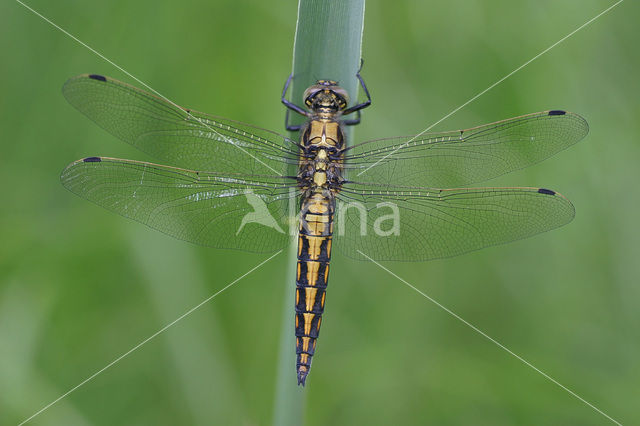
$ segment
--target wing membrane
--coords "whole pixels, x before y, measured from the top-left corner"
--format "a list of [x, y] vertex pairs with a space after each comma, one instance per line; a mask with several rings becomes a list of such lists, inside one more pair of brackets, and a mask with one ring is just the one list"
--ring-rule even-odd
[[[575, 214], [573, 206], [567, 199], [551, 190], [535, 188], [474, 188], [435, 190], [423, 188], [390, 188], [374, 185], [357, 185], [349, 184], [343, 188], [337, 208], [334, 230], [335, 248], [350, 257], [361, 260], [365, 259], [358, 250], [376, 260], [421, 261], [454, 256], [486, 247], [524, 238], [559, 227], [571, 221]], [[397, 216], [397, 233], [394, 228], [393, 215]]]
[[201, 245], [219, 248], [231, 248], [254, 252], [273, 252], [283, 247], [290, 241], [288, 213], [289, 199], [293, 197], [295, 207], [295, 181], [289, 182], [284, 178], [268, 178], [261, 176], [219, 174], [207, 172], [199, 172], [142, 162], [101, 157], [91, 157], [71, 163], [62, 173], [61, 180], [65, 187], [80, 196], [121, 215], [135, 220], [174, 237]]
[[63, 88], [63, 93], [69, 103], [110, 133], [124, 141], [160, 160], [175, 166], [221, 173], [235, 173], [243, 171], [249, 174], [261, 174], [270, 175], [282, 173], [286, 162], [295, 162], [297, 149], [294, 142], [284, 136], [246, 124], [185, 109], [149, 93], [117, 80], [97, 75], [80, 75], [67, 81]]
[[465, 130], [428, 134], [417, 137], [405, 137], [375, 140], [356, 145], [346, 153], [347, 175], [349, 180], [387, 185], [417, 186], [436, 188], [446, 188], [457, 187], [487, 180], [518, 169], [537, 163], [574, 144], [586, 136], [588, 129], [586, 121], [579, 115], [562, 111], [546, 111], [513, 118]]

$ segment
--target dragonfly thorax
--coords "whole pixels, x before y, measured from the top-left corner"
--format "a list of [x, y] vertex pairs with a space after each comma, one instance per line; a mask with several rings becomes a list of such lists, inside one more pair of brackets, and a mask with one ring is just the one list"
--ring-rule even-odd
[[337, 191], [343, 183], [341, 163], [338, 156], [329, 154], [327, 149], [321, 148], [317, 149], [314, 147], [311, 149], [307, 149], [307, 155], [303, 154], [298, 175], [299, 186], [303, 189], [315, 192], [324, 189]]
[[339, 190], [344, 181], [342, 177], [342, 167], [344, 147], [344, 134], [340, 122], [331, 118], [311, 118], [301, 132], [301, 146], [298, 180], [299, 187], [305, 190], [317, 191], [322, 190]]

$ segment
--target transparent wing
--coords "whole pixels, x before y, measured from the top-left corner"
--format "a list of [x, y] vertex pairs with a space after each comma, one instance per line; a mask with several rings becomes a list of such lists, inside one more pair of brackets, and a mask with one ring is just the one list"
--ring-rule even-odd
[[288, 207], [290, 202], [294, 207], [297, 192], [294, 180], [278, 177], [274, 178], [246, 175], [232, 175], [193, 171], [143, 162], [102, 157], [90, 157], [72, 163], [62, 172], [61, 181], [66, 188], [80, 196], [121, 215], [135, 220], [179, 239], [206, 246], [237, 249], [254, 252], [273, 252], [283, 247], [290, 241], [289, 232]]
[[428, 134], [417, 137], [405, 137], [375, 140], [356, 145], [346, 153], [347, 178], [354, 181], [363, 181], [377, 184], [444, 188], [457, 187], [487, 180], [541, 161], [574, 144], [586, 136], [588, 132], [588, 124], [583, 118], [576, 114], [556, 110], [530, 114], [465, 130]]
[[454, 256], [475, 250], [524, 238], [559, 227], [571, 221], [574, 216], [574, 206], [561, 195], [551, 190], [536, 188], [475, 188], [436, 190], [421, 188], [382, 188], [377, 185], [362, 185], [346, 184], [340, 193], [335, 217], [334, 236], [336, 250], [352, 258], [363, 260], [368, 256], [376, 260], [421, 261]]
[[279, 134], [238, 122], [205, 114], [180, 107], [156, 96], [127, 84], [111, 78], [97, 75], [81, 75], [68, 80], [63, 87], [63, 94], [70, 104], [110, 133], [146, 153], [162, 161], [178, 167], [222, 173], [243, 171], [249, 174], [277, 175], [284, 171], [284, 164], [296, 161], [297, 148], [294, 142]]

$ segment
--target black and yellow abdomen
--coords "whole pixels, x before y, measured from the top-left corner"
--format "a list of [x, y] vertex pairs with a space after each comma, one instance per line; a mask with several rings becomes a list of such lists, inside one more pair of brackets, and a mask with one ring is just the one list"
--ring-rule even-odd
[[334, 207], [334, 201], [332, 197], [326, 197], [319, 192], [302, 202], [298, 246], [296, 301], [295, 308], [296, 313], [295, 326], [298, 382], [303, 385], [310, 367], [320, 329], [324, 307], [328, 279], [331, 250]]

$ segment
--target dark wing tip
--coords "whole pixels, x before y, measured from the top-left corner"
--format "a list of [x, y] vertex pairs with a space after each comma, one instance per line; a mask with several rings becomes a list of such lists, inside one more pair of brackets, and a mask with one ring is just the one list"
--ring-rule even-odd
[[71, 104], [75, 106], [74, 103], [70, 100], [69, 96], [70, 92], [73, 92], [73, 88], [79, 81], [84, 83], [88, 79], [94, 80], [102, 82], [107, 82], [107, 77], [101, 75], [95, 74], [82, 74], [70, 78], [65, 82], [62, 88], [62, 92], [65, 97]]
[[556, 193], [555, 191], [543, 188], [539, 188], [537, 192], [541, 194], [552, 195], [556, 195]]
[[102, 161], [100, 157], [88, 157], [81, 160], [84, 162], [100, 162]]
[[91, 79], [92, 79], [105, 82], [107, 81], [106, 77], [101, 75], [95, 74], [91, 74], [87, 76]]
[[565, 115], [566, 113], [566, 111], [562, 110], [552, 110], [548, 112], [548, 115], [552, 116]]

